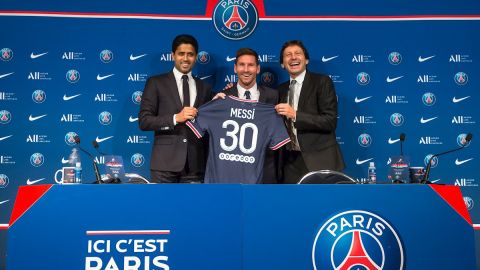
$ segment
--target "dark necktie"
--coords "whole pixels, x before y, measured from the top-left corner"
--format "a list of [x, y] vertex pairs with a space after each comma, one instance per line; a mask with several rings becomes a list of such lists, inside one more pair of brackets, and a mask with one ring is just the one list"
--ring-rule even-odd
[[245, 95], [244, 93], [246, 99], [249, 100], [251, 99], [251, 95], [250, 91], [245, 91]]
[[[294, 132], [294, 124], [292, 120], [293, 119], [287, 119], [287, 126], [291, 141], [290, 147], [287, 147], [291, 150], [298, 150], [299, 148], [297, 145], [297, 140], [296, 136]], [[294, 107], [294, 96], [296, 80], [292, 80], [290, 83], [289, 87], [288, 96], [288, 103], [293, 109]]]
[[189, 86], [188, 79], [189, 81], [188, 75], [184, 75], [182, 76], [183, 86], [183, 103], [184, 107], [190, 107], [190, 99], [189, 90]]

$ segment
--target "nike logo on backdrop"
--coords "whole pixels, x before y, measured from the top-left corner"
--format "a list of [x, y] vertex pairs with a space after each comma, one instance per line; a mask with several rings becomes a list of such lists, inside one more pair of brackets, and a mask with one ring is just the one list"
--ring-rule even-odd
[[434, 117], [426, 119], [425, 119], [422, 117], [421, 116], [420, 123], [421, 123], [423, 124], [429, 122], [438, 118], [439, 117]]
[[43, 114], [45, 115], [35, 116], [35, 117], [31, 115], [29, 117], [29, 121], [35, 121], [44, 117], [48, 115], [47, 114]]
[[10, 72], [12, 73], [8, 73], [0, 75], [0, 79], [8, 76], [14, 74], [14, 72]]
[[73, 99], [81, 95], [82, 94], [76, 94], [78, 95], [69, 96], [65, 95], [63, 96], [63, 100], [66, 101]]
[[131, 115], [129, 118], [129, 122], [133, 122], [138, 121], [138, 118], [133, 118]]
[[45, 180], [45, 178], [42, 178], [34, 180], [27, 179], [27, 185], [31, 185], [41, 181]]
[[98, 74], [96, 79], [100, 81], [101, 80], [107, 79], [108, 78], [114, 75], [115, 74], [111, 74], [103, 76], [102, 76], [99, 74]]
[[335, 56], [326, 58], [325, 56], [322, 56], [322, 62], [327, 62], [332, 60], [338, 57], [338, 55]]
[[7, 135], [9, 136], [1, 137], [0, 136], [0, 141], [4, 140], [13, 136], [14, 135]]
[[235, 60], [237, 58], [235, 57], [231, 57], [227, 56], [226, 59], [227, 62], [230, 62]]
[[47, 54], [49, 53], [47, 52], [42, 53], [38, 54], [35, 54], [32, 52], [30, 56], [31, 59], [35, 59]]
[[418, 58], [418, 62], [424, 62], [431, 59], [435, 57], [435, 55], [431, 55], [433, 56], [424, 57], [420, 56]]
[[359, 103], [364, 101], [367, 100], [373, 96], [368, 96], [370, 97], [360, 98], [355, 97], [355, 103]]
[[396, 140], [389, 138], [388, 141], [389, 144], [393, 144], [399, 141], [401, 140], [399, 139], [394, 139]]
[[10, 200], [3, 200], [5, 201], [2, 201], [1, 200], [0, 205], [5, 203], [9, 201]]
[[65, 164], [69, 162], [69, 160], [68, 159], [64, 159], [62, 156], [62, 162], [61, 160], [62, 164]]
[[97, 135], [96, 140], [97, 141], [95, 142], [100, 143], [109, 139], [113, 138], [115, 136], [104, 137], [106, 138], [99, 138]]
[[147, 55], [148, 54], [137, 55], [139, 56], [133, 56], [133, 54], [130, 55], [130, 60], [133, 61], [134, 61]]
[[363, 164], [373, 159], [373, 158], [366, 159], [364, 160], [359, 160], [357, 157], [356, 162], [356, 164], [359, 165]]
[[464, 160], [458, 160], [458, 157], [455, 161], [455, 164], [458, 165], [456, 166], [461, 165], [474, 159], [475, 158], [471, 158]]
[[458, 99], [455, 97], [453, 97], [452, 101], [453, 103], [457, 103], [469, 98], [471, 97], [469, 96], [465, 96], [467, 97], [458, 98]]
[[390, 83], [395, 81], [404, 77], [405, 76], [400, 76], [392, 78], [391, 78], [388, 76], [387, 75], [386, 82]]
[[200, 77], [201, 81], [202, 80], [206, 79], [213, 76], [214, 75], [206, 75], [208, 76]]

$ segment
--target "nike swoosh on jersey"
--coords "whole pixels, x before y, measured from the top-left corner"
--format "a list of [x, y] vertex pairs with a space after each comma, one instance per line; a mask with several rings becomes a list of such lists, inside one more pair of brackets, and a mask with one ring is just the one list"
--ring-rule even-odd
[[458, 160], [458, 157], [455, 161], [455, 164], [458, 165], [456, 166], [461, 165], [474, 159], [475, 158], [471, 158], [464, 160]]
[[133, 118], [131, 115], [129, 118], [129, 122], [133, 122], [138, 121], [138, 118]]
[[386, 81], [389, 83], [393, 82], [400, 79], [404, 77], [405, 76], [400, 76], [392, 78], [391, 78], [388, 76], [387, 75]]
[[0, 141], [4, 140], [13, 136], [14, 135], [7, 135], [9, 136], [0, 137]]
[[364, 101], [367, 100], [373, 96], [368, 96], [370, 97], [360, 98], [355, 97], [355, 103], [359, 103]]
[[227, 56], [226, 59], [227, 62], [230, 62], [235, 60], [237, 58], [235, 57], [231, 57]]
[[148, 54], [144, 54], [136, 56], [135, 57], [132, 53], [130, 56], [130, 60], [133, 61], [134, 61], [147, 55]]
[[35, 117], [31, 115], [29, 115], [29, 121], [35, 121], [44, 117], [48, 115], [47, 114], [43, 114], [45, 115], [35, 116]]
[[357, 157], [356, 162], [356, 164], [359, 165], [363, 164], [373, 159], [373, 158], [366, 159], [364, 160], [359, 160]]
[[42, 53], [38, 54], [35, 54], [32, 52], [30, 56], [31, 59], [35, 59], [45, 55], [49, 53], [47, 52]]
[[99, 138], [97, 135], [96, 139], [97, 143], [100, 143], [109, 139], [113, 138], [115, 136], [104, 137], [106, 138]]
[[422, 117], [421, 116], [420, 123], [425, 124], [423, 123], [427, 123], [438, 118], [439, 117], [434, 117], [426, 119], [425, 119]]
[[458, 99], [455, 97], [453, 97], [452, 101], [453, 103], [457, 103], [469, 98], [471, 97], [469, 96], [465, 96], [467, 97], [458, 98]]
[[322, 56], [322, 62], [328, 62], [338, 57], [338, 55], [330, 57], [328, 57]]
[[31, 185], [39, 182], [45, 180], [45, 178], [42, 178], [34, 180], [27, 179], [27, 185]]
[[78, 95], [69, 96], [65, 95], [63, 96], [63, 100], [66, 101], [73, 99], [81, 95], [82, 94], [76, 94]]
[[103, 76], [102, 76], [99, 74], [98, 74], [96, 79], [100, 81], [101, 80], [107, 79], [108, 78], [114, 75], [115, 74], [111, 74]]
[[393, 144], [401, 140], [399, 139], [393, 139], [389, 138], [388, 141], [389, 144]]
[[435, 57], [435, 55], [431, 55], [433, 56], [424, 57], [420, 56], [418, 58], [418, 62], [424, 62], [431, 59]]
[[14, 74], [14, 72], [10, 72], [12, 73], [8, 73], [0, 75], [0, 79], [8, 76]]

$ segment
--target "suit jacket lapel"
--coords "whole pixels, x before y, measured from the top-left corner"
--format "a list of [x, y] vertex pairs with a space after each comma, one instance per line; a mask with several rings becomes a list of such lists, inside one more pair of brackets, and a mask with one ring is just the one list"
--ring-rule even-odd
[[179, 91], [175, 78], [173, 71], [169, 73], [168, 77], [169, 79], [167, 85], [168, 83], [168, 87], [166, 88], [170, 89], [172, 97], [174, 97], [176, 107], [179, 111], [183, 107], [182, 105], [182, 101], [180, 100]]

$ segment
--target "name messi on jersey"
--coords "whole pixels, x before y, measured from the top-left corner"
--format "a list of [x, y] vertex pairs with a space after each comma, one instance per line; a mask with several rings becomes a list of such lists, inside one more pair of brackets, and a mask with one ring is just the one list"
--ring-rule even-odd
[[255, 109], [248, 110], [246, 109], [235, 108], [231, 108], [230, 117], [240, 118], [245, 119], [250, 119], [248, 120], [254, 119], [255, 111]]

